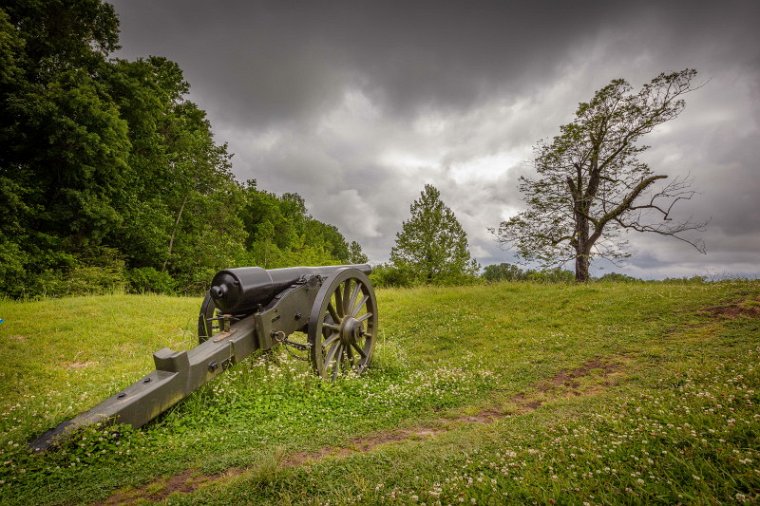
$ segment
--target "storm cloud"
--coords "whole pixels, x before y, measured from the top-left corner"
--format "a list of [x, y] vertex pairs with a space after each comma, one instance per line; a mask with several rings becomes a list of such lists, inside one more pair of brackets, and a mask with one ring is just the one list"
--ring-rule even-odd
[[435, 185], [467, 231], [473, 253], [482, 264], [513, 260], [513, 253], [501, 249], [487, 230], [523, 207], [516, 185], [518, 176], [531, 174], [532, 145], [558, 133], [558, 126], [571, 120], [576, 106], [614, 78], [623, 77], [637, 87], [662, 72], [696, 67], [702, 87], [688, 95], [685, 113], [644, 139], [652, 147], [645, 157], [655, 171], [673, 176], [690, 174], [700, 195], [679, 209], [683, 215], [711, 221], [703, 236], [708, 248], [707, 257], [669, 238], [630, 235], [632, 257], [622, 269], [598, 261], [595, 269], [620, 270], [640, 276], [760, 274], [760, 34], [760, 5], [756, 2], [368, 2], [207, 2], [127, 0], [114, 3], [121, 20], [121, 57], [163, 55], [179, 63], [192, 87], [190, 97], [207, 111], [219, 142], [229, 142], [238, 179], [256, 178], [261, 188], [276, 192], [298, 192], [306, 199], [311, 215], [336, 225], [350, 240], [358, 240], [373, 261], [385, 261], [411, 204], [427, 182]]

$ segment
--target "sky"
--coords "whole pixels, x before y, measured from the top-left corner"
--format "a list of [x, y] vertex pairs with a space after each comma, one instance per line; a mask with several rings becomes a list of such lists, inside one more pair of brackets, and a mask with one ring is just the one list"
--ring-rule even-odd
[[533, 145], [558, 134], [560, 125], [572, 121], [576, 107], [613, 79], [624, 78], [636, 89], [661, 73], [695, 67], [699, 88], [688, 95], [684, 112], [642, 139], [650, 148], [642, 157], [657, 174], [690, 177], [699, 195], [675, 209], [677, 217], [710, 222], [701, 236], [707, 247], [707, 256], [672, 238], [632, 233], [629, 237], [631, 257], [620, 267], [601, 259], [592, 263], [592, 275], [616, 271], [648, 279], [700, 275], [712, 279], [760, 274], [760, 1], [619, 2], [461, 1], [238, 1], [120, 0], [112, 2], [121, 20], [121, 49], [115, 56], [132, 59], [156, 54], [178, 62], [192, 88], [188, 97], [206, 111], [218, 142], [228, 142], [238, 180], [257, 179], [259, 188], [276, 193], [297, 192], [305, 198], [311, 216], [337, 226], [347, 239], [359, 241], [371, 262], [387, 261], [396, 235], [426, 183], [435, 185], [468, 234], [471, 254], [483, 265], [515, 261], [515, 253], [499, 245], [489, 230], [525, 207], [517, 187], [519, 177], [533, 175]]

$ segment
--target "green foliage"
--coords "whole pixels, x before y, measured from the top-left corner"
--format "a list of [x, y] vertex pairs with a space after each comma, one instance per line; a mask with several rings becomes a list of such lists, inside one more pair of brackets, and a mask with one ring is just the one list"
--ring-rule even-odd
[[622, 273], [611, 272], [605, 274], [597, 279], [597, 281], [606, 282], [626, 283], [631, 282], [637, 282], [642, 281], [636, 278]]
[[[308, 216], [303, 198], [292, 193], [279, 197], [240, 185], [233, 176], [226, 145], [215, 143], [205, 112], [185, 98], [190, 88], [177, 64], [159, 56], [129, 61], [108, 56], [118, 45], [118, 21], [112, 6], [99, 0], [49, 1], [17, 0], [3, 4], [0, 15], [0, 293], [14, 297], [86, 293], [117, 290], [125, 284], [124, 267], [128, 268], [131, 290], [201, 292], [216, 271], [226, 267], [255, 263], [270, 267], [291, 265], [349, 263], [351, 255], [361, 254], [361, 248], [352, 250], [339, 231]], [[114, 252], [118, 267], [104, 267], [94, 260], [104, 251]]]
[[515, 265], [506, 263], [487, 265], [481, 277], [491, 283], [505, 281], [530, 281], [542, 283], [565, 283], [573, 281], [575, 278], [573, 272], [559, 268], [535, 270], [532, 269], [524, 270]]
[[28, 255], [21, 250], [21, 246], [17, 243], [3, 238], [0, 241], [0, 294], [5, 294], [13, 296], [20, 296], [23, 292], [25, 277], [25, 264], [28, 260]]
[[521, 281], [526, 279], [527, 275], [522, 269], [515, 265], [507, 263], [502, 263], [498, 264], [492, 264], [485, 267], [481, 275], [487, 282], [514, 281]]
[[362, 264], [367, 263], [369, 259], [363, 252], [360, 244], [353, 240], [349, 246], [349, 258], [348, 260], [350, 264]]
[[354, 242], [350, 252], [348, 243], [335, 226], [326, 224], [316, 220], [307, 214], [305, 202], [298, 194], [286, 193], [280, 196], [258, 189], [255, 181], [248, 181], [243, 190], [245, 202], [241, 214], [243, 226], [248, 235], [247, 246], [248, 263], [268, 268], [274, 268], [298, 265], [328, 265], [353, 263], [351, 254], [362, 255], [360, 244]]
[[3, 220], [0, 241], [12, 257], [10, 278], [4, 281], [3, 291], [17, 297], [38, 286], [49, 293], [60, 293], [63, 284], [70, 285], [72, 291], [82, 292], [90, 282], [93, 288], [120, 285], [119, 269], [91, 270], [89, 260], [109, 246], [105, 236], [123, 220], [115, 203], [117, 195], [126, 188], [129, 175], [127, 159], [130, 148], [127, 125], [100, 74], [107, 66], [104, 55], [116, 46], [117, 22], [112, 6], [96, 1], [64, 2], [19, 1], [4, 4], [0, 24], [2, 59], [13, 63], [11, 70], [3, 72], [0, 87], [0, 138], [2, 145], [0, 152], [0, 216]]
[[677, 278], [672, 278], [668, 277], [663, 280], [663, 283], [678, 284], [702, 284], [706, 283], [706, 278], [703, 276], [694, 275], [696, 276]]
[[460, 284], [472, 281], [477, 273], [479, 266], [470, 256], [466, 234], [453, 213], [440, 199], [440, 193], [433, 185], [425, 185], [420, 197], [410, 205], [411, 218], [402, 224], [402, 231], [396, 234], [396, 242], [391, 251], [390, 261], [412, 284]]
[[20, 286], [19, 296], [28, 297], [42, 296], [47, 297], [59, 297], [67, 295], [89, 295], [103, 293], [119, 293], [123, 292], [127, 284], [124, 265], [116, 250], [105, 248], [100, 248], [101, 257], [92, 258], [71, 259], [71, 265], [65, 269], [46, 269], [33, 278]]
[[375, 287], [412, 287], [415, 283], [415, 278], [413, 270], [408, 265], [396, 266], [389, 264], [382, 264], [374, 266], [369, 278]]
[[555, 269], [533, 270], [528, 270], [526, 273], [526, 279], [530, 281], [545, 283], [569, 283], [575, 281], [575, 274], [571, 271], [566, 270], [559, 268], [553, 268]]
[[129, 291], [133, 293], [172, 293], [176, 288], [176, 282], [167, 272], [157, 270], [152, 267], [143, 267], [130, 270], [128, 274], [129, 284]]
[[72, 270], [65, 280], [65, 289], [61, 293], [55, 295], [85, 295], [103, 293], [119, 293], [124, 290], [126, 283], [123, 266], [117, 265], [109, 267], [87, 266], [78, 267]]

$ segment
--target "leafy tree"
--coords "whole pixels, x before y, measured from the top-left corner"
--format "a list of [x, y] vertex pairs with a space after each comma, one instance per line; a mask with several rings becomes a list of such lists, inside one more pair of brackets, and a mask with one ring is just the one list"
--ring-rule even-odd
[[179, 112], [182, 97], [189, 89], [189, 85], [183, 80], [181, 71], [176, 64], [163, 58], [153, 57], [134, 61], [114, 60], [104, 77], [121, 112], [129, 127], [129, 136], [132, 147], [129, 155], [130, 183], [118, 196], [118, 206], [124, 218], [120, 226], [113, 230], [110, 239], [111, 243], [123, 252], [131, 268], [149, 267], [164, 270], [168, 264], [170, 236], [176, 227], [177, 209], [182, 200], [180, 187], [190, 186], [177, 168], [178, 149], [190, 143], [179, 141], [188, 135], [181, 126], [182, 121]]
[[[125, 218], [121, 226], [114, 230], [109, 240], [124, 253], [132, 269], [153, 268], [168, 273], [178, 281], [178, 288], [183, 291], [192, 291], [205, 284], [215, 270], [241, 262], [246, 235], [239, 215], [244, 201], [241, 189], [231, 172], [230, 158], [225, 145], [215, 144], [209, 123], [203, 111], [184, 97], [190, 89], [178, 65], [164, 58], [151, 57], [134, 61], [113, 60], [106, 79], [128, 125], [132, 148], [129, 159], [131, 174], [129, 187], [119, 193], [119, 207]], [[143, 289], [143, 285], [134, 281], [134, 289]]]
[[440, 199], [440, 193], [433, 185], [426, 185], [419, 198], [410, 205], [411, 218], [403, 222], [401, 232], [397, 233], [395, 245], [392, 249], [390, 259], [394, 267], [403, 271], [409, 271], [413, 283], [456, 283], [472, 277], [478, 272], [478, 263], [470, 257], [466, 234], [454, 214]]
[[133, 62], [107, 58], [118, 44], [118, 21], [112, 6], [99, 0], [18, 0], [4, 3], [0, 11], [0, 143], [0, 279], [0, 291], [14, 295], [33, 292], [59, 293], [62, 286], [74, 285], [78, 277], [91, 281], [98, 270], [111, 287], [125, 267], [160, 269], [193, 285], [193, 278], [233, 263], [243, 250], [238, 209], [240, 188], [232, 176], [226, 147], [215, 145], [205, 113], [183, 97], [190, 89], [176, 63], [154, 57]]
[[3, 262], [8, 261], [8, 267], [1, 268], [3, 280], [0, 287], [7, 293], [19, 296], [39, 276], [50, 270], [65, 271], [75, 268], [79, 260], [108, 257], [105, 237], [123, 220], [116, 206], [116, 196], [127, 186], [129, 142], [126, 124], [100, 76], [108, 64], [104, 56], [116, 47], [118, 21], [112, 7], [96, 0], [38, 2], [20, 0], [4, 3], [0, 12], [0, 56], [3, 66], [0, 79], [0, 217], [13, 216], [10, 220], [3, 220], [0, 236]]
[[2, 9], [8, 14], [25, 38], [25, 55], [28, 59], [27, 68], [33, 69], [36, 75], [41, 77], [49, 72], [55, 73], [62, 68], [75, 66], [92, 68], [101, 64], [102, 58], [118, 48], [118, 18], [112, 5], [99, 0], [47, 0], [43, 2], [36, 0], [12, 0], [3, 2]]
[[[16, 181], [10, 169], [10, 161], [6, 149], [0, 149], [0, 293], [14, 293], [23, 285], [26, 265], [30, 260], [28, 251], [22, 247], [20, 239], [26, 236], [25, 225], [26, 219], [33, 211], [26, 199], [30, 189]], [[23, 72], [19, 59], [24, 42], [6, 12], [0, 9], [0, 97], [5, 98], [12, 94], [16, 86], [16, 82], [21, 76]], [[5, 148], [10, 125], [4, 119], [0, 119], [0, 141]]]
[[348, 262], [351, 264], [362, 264], [367, 263], [369, 259], [363, 252], [360, 244], [356, 241], [352, 241], [349, 247], [349, 257]]
[[488, 282], [511, 281], [525, 280], [527, 276], [527, 273], [515, 265], [507, 263], [502, 263], [498, 264], [492, 264], [485, 267], [481, 276]]
[[527, 270], [525, 279], [529, 281], [545, 283], [572, 283], [574, 280], [574, 272], [557, 267], [556, 268], [537, 270]]
[[370, 279], [375, 287], [408, 287], [413, 286], [414, 281], [412, 278], [412, 274], [411, 270], [403, 270], [388, 263], [384, 263], [373, 267], [370, 277]]
[[570, 271], [558, 268], [535, 270], [532, 269], [524, 270], [515, 265], [506, 263], [489, 265], [485, 267], [482, 276], [487, 282], [508, 281], [529, 281], [545, 283], [565, 283], [573, 281], [575, 275]]
[[678, 116], [685, 106], [683, 96], [691, 90], [696, 71], [686, 70], [658, 76], [635, 93], [625, 80], [617, 79], [598, 91], [590, 101], [579, 105], [574, 122], [561, 126], [561, 132], [551, 143], [541, 142], [536, 147], [535, 167], [539, 177], [535, 179], [521, 178], [520, 189], [528, 206], [525, 211], [501, 223], [495, 232], [500, 242], [514, 246], [524, 260], [540, 260], [546, 265], [575, 261], [576, 281], [588, 281], [590, 261], [597, 255], [613, 260], [626, 257], [626, 243], [620, 232], [631, 230], [675, 237], [705, 253], [702, 241], [688, 239], [682, 233], [703, 228], [705, 224], [673, 220], [671, 214], [676, 202], [691, 199], [695, 193], [686, 179], [679, 178], [655, 190], [655, 183], [668, 177], [655, 173], [637, 156], [649, 147], [639, 144], [639, 140], [657, 126]]
[[615, 272], [611, 272], [605, 274], [597, 279], [597, 281], [604, 282], [615, 282], [622, 283], [637, 282], [641, 281], [641, 280], [626, 274]]
[[233, 177], [227, 145], [216, 144], [205, 113], [185, 97], [190, 89], [178, 64], [156, 56], [129, 61], [109, 56], [118, 46], [118, 20], [112, 6], [100, 0], [10, 0], [0, 5], [0, 293], [13, 296], [82, 294], [89, 290], [117, 290], [129, 282], [132, 290], [196, 292], [206, 285], [216, 270], [229, 266], [256, 263], [270, 267], [304, 264], [335, 264], [349, 262], [349, 244], [336, 228], [308, 217], [304, 200], [295, 193], [279, 197], [256, 189], [255, 181], [241, 186]]
[[239, 211], [243, 203], [240, 187], [231, 172], [230, 156], [225, 145], [216, 145], [205, 113], [191, 102], [181, 102], [174, 110], [174, 121], [168, 135], [171, 158], [167, 168], [172, 182], [164, 201], [173, 220], [166, 247], [162, 269], [188, 274], [192, 272], [196, 281], [202, 280], [201, 287], [218, 269], [234, 264], [243, 251], [244, 233]]
[[349, 245], [344, 237], [335, 226], [322, 223], [307, 214], [305, 201], [300, 195], [293, 193], [286, 193], [280, 196], [258, 189], [255, 180], [249, 180], [245, 185], [243, 190], [245, 202], [241, 213], [243, 225], [248, 234], [246, 245], [248, 251], [247, 264], [259, 265], [269, 268], [299, 265], [326, 265], [348, 263], [350, 258]]
[[336, 263], [349, 263], [349, 246], [347, 242], [336, 226], [330, 224], [326, 224], [309, 217], [306, 223], [306, 234], [307, 242], [311, 245], [320, 245], [329, 256], [337, 261]]

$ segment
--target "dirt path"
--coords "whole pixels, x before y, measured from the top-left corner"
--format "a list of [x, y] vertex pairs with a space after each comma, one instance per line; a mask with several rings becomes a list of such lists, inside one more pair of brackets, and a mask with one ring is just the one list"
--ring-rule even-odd
[[[466, 424], [489, 424], [505, 417], [525, 414], [533, 411], [550, 401], [562, 398], [595, 395], [618, 382], [622, 375], [623, 361], [621, 357], [591, 359], [575, 369], [561, 371], [551, 378], [537, 382], [527, 389], [511, 397], [505, 406], [485, 408], [473, 415], [450, 418], [442, 418], [438, 424], [376, 433], [353, 439], [343, 446], [328, 446], [312, 452], [299, 452], [285, 455], [279, 463], [281, 469], [313, 464], [328, 458], [344, 458], [354, 454], [370, 452], [383, 445], [430, 438]], [[203, 474], [199, 469], [189, 469], [174, 476], [162, 478], [140, 488], [117, 491], [106, 500], [96, 504], [107, 506], [129, 504], [142, 500], [161, 501], [176, 493], [186, 494], [207, 486], [245, 474], [249, 470], [242, 468], [232, 468], [222, 473], [213, 475]]]
[[741, 316], [752, 317], [760, 317], [760, 296], [755, 299], [749, 299], [724, 305], [708, 307], [702, 311], [709, 314], [712, 316], [727, 319], [733, 319]]

